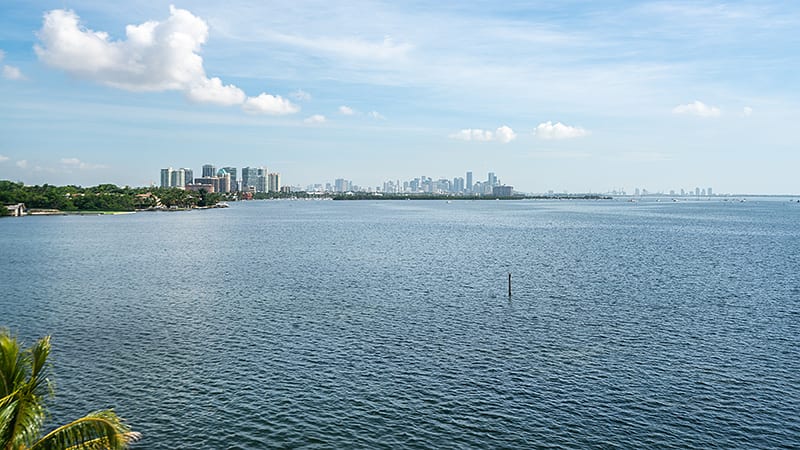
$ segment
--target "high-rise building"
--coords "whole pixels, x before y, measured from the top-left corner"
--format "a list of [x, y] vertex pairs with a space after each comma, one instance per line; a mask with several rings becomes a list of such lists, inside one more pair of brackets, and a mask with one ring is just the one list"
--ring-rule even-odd
[[191, 184], [192, 184], [194, 179], [193, 174], [193, 170], [188, 168], [183, 168], [181, 169], [184, 173], [184, 185]]
[[202, 177], [206, 178], [207, 177], [212, 177], [216, 176], [216, 171], [214, 166], [210, 164], [207, 164], [202, 166]]
[[713, 192], [711, 187], [708, 187], [707, 190], [707, 195], [709, 196], [713, 196]]
[[339, 178], [341, 179], [336, 179], [334, 182], [334, 191], [337, 192], [346, 192], [350, 190], [350, 188], [351, 182], [347, 180], [343, 179]]
[[472, 171], [467, 171], [466, 174], [466, 191], [468, 192], [472, 192], [473, 186], [473, 175]]
[[223, 167], [222, 169], [226, 171], [230, 176], [231, 191], [234, 192], [238, 190], [237, 168], [233, 167]]
[[258, 169], [253, 167], [244, 167], [242, 170], [241, 190], [246, 191], [251, 188], [255, 189], [257, 184], [258, 174]]
[[490, 186], [494, 186], [498, 184], [497, 182], [497, 178], [494, 172], [489, 172], [488, 174], [487, 181], [489, 185]]
[[170, 187], [184, 187], [186, 183], [185, 180], [185, 172], [181, 169], [171, 171], [170, 176]]
[[161, 169], [160, 181], [160, 185], [162, 188], [166, 188], [170, 187], [173, 169], [171, 167], [167, 168]]
[[269, 192], [280, 192], [280, 173], [270, 173], [268, 176], [268, 188]]
[[457, 177], [453, 179], [452, 190], [452, 192], [457, 193], [463, 193], [465, 190], [465, 182], [464, 178], [460, 177]]

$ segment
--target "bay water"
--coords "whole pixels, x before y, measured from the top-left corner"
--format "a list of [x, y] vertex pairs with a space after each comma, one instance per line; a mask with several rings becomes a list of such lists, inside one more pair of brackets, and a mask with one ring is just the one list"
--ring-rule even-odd
[[[629, 202], [606, 201], [258, 201], [233, 203], [229, 209], [108, 216], [31, 217], [0, 219], [0, 323], [28, 342], [52, 334], [55, 395], [50, 427], [111, 406], [144, 436], [137, 449], [376, 448], [775, 448], [800, 446], [800, 204], [784, 201]], [[508, 273], [512, 273], [513, 295], [507, 296]]]

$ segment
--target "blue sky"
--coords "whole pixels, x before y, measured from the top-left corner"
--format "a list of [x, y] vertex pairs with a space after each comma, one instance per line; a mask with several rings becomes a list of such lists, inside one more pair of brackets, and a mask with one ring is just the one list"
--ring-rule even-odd
[[800, 114], [800, 5], [793, 2], [687, 2], [491, 1], [461, 2], [199, 1], [185, 2], [26, 1], [3, 0], [0, 9], [0, 177], [29, 183], [146, 185], [157, 181], [160, 167], [199, 167], [205, 163], [235, 166], [264, 166], [281, 173], [284, 183], [303, 186], [345, 177], [364, 187], [422, 175], [451, 178], [472, 169], [477, 181], [490, 171], [522, 191], [604, 192], [613, 189], [664, 191], [712, 186], [716, 192], [800, 193], [800, 128], [795, 123]]

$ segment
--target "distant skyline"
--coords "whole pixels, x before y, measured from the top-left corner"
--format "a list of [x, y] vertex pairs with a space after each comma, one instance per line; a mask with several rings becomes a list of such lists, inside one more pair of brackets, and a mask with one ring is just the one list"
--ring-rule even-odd
[[800, 194], [800, 128], [794, 123], [800, 115], [800, 34], [800, 3], [775, 1], [541, 2], [334, 2], [194, 2], [130, 1], [124, 2], [7, 0], [0, 4], [0, 178], [28, 183], [150, 185], [163, 167], [197, 167], [220, 160], [233, 167], [266, 166], [280, 172], [285, 184], [302, 186], [343, 177], [369, 187], [414, 175], [446, 178], [465, 171], [503, 173], [503, 181], [524, 192], [598, 192], [645, 187], [652, 192], [711, 186], [716, 192]]

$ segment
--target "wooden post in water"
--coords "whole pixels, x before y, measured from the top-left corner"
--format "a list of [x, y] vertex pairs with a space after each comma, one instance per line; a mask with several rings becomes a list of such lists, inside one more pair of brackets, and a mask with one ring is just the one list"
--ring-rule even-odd
[[511, 297], [512, 295], [512, 280], [511, 282], [512, 276], [510, 272], [508, 274], [508, 296]]

